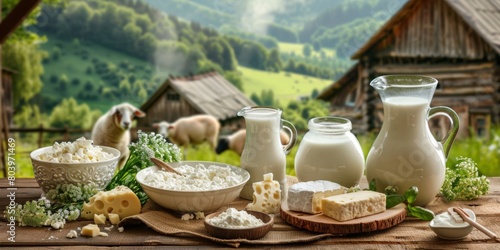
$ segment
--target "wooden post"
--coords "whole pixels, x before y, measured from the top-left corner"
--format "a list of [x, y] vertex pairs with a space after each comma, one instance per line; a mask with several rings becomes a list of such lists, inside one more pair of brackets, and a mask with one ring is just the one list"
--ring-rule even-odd
[[41, 124], [39, 130], [40, 128], [39, 132], [38, 147], [39, 148], [41, 148], [43, 143], [43, 130], [44, 132], [43, 124]]

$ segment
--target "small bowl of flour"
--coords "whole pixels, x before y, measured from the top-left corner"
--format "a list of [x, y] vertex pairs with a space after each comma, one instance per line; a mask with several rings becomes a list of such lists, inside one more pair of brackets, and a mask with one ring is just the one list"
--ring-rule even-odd
[[239, 238], [252, 240], [262, 238], [272, 229], [274, 221], [273, 215], [267, 215], [269, 214], [254, 211], [238, 210], [234, 208], [228, 208], [227, 210], [210, 214], [205, 217], [204, 223], [208, 233], [215, 237], [223, 239], [235, 239]]

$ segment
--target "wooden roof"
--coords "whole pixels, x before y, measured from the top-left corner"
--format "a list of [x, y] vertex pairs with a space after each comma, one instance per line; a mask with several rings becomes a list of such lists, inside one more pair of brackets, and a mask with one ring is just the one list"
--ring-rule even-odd
[[317, 97], [317, 99], [325, 100], [326, 101], [333, 97], [334, 96], [342, 89], [346, 86], [356, 81], [358, 77], [358, 71], [359, 63], [356, 63], [339, 79], [337, 81], [330, 85], [320, 93]]
[[236, 117], [237, 112], [243, 107], [256, 105], [253, 101], [248, 98], [238, 89], [217, 72], [210, 72], [191, 76], [173, 77], [169, 77], [166, 81], [141, 107], [142, 110], [147, 110], [150, 106], [154, 104], [157, 99], [161, 97], [166, 90], [170, 86], [178, 93], [182, 96], [197, 110], [201, 113], [211, 115], [220, 120], [225, 120], [229, 118]]
[[[428, 9], [420, 12], [419, 15], [429, 15], [424, 17], [420, 16], [420, 20], [424, 19], [437, 21], [443, 16], [432, 16], [431, 9], [439, 5], [447, 5], [443, 8], [443, 14], [451, 14], [445, 12], [450, 9], [454, 11], [456, 16], [488, 44], [496, 53], [500, 54], [500, 0], [410, 0], [395, 14], [356, 52], [350, 57], [353, 59], [359, 59], [365, 54], [378, 46], [382, 43], [390, 43], [395, 41], [383, 41], [396, 33], [401, 36], [400, 32], [406, 32], [405, 35], [409, 40], [413, 39], [415, 46], [420, 46], [419, 52], [425, 55], [425, 51], [430, 54], [447, 49], [447, 44], [434, 46], [429, 45], [439, 38], [453, 35], [457, 36], [456, 32], [462, 32], [464, 38], [469, 35], [467, 30], [462, 30], [463, 27], [451, 27], [440, 22], [433, 27], [413, 27], [418, 24], [411, 23], [415, 9], [423, 7]], [[454, 50], [451, 54], [460, 57], [468, 54], [460, 55], [460, 51], [456, 52]], [[456, 43], [464, 43], [463, 39], [454, 39]], [[426, 40], [415, 39], [417, 36]], [[480, 44], [483, 41], [473, 41]], [[406, 31], [412, 29], [416, 32]]]

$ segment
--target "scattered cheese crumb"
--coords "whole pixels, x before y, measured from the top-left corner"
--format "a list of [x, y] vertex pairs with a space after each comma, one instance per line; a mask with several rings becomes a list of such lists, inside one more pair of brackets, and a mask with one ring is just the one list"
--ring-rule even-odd
[[108, 237], [108, 234], [104, 232], [99, 232], [99, 236], [106, 237]]
[[51, 224], [50, 224], [52, 228], [56, 229], [60, 229], [64, 228], [64, 224], [66, 223], [59, 221], [55, 222], [51, 222]]
[[104, 227], [104, 230], [109, 231], [113, 230], [111, 229], [114, 228], [114, 225], [109, 226], [111, 227]]
[[195, 215], [196, 219], [204, 219], [205, 217], [204, 212], [195, 212]]
[[190, 213], [182, 215], [181, 220], [186, 220], [186, 221], [194, 218], [194, 215], [192, 214], [188, 214]]
[[119, 227], [118, 230], [120, 233], [124, 231], [124, 228], [123, 227]]
[[74, 230], [70, 230], [68, 234], [65, 236], [68, 238], [76, 238], [78, 235], [76, 231]]

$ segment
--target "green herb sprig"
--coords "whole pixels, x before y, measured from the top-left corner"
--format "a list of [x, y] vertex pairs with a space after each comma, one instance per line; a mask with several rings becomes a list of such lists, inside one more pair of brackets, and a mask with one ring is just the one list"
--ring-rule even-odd
[[[406, 204], [406, 210], [408, 215], [411, 216], [416, 217], [422, 220], [429, 221], [433, 219], [435, 215], [432, 211], [422, 207], [413, 205], [417, 197], [418, 193], [418, 187], [414, 186], [410, 187], [403, 195], [398, 194], [398, 188], [394, 186], [389, 186], [385, 188], [384, 192], [386, 195], [386, 208], [388, 209], [393, 207], [399, 204], [404, 203]], [[374, 178], [369, 184], [369, 189], [376, 192], [376, 184]]]
[[115, 175], [105, 189], [106, 190], [111, 190], [120, 185], [128, 186], [138, 197], [142, 205], [148, 200], [148, 197], [136, 179], [136, 174], [143, 169], [154, 165], [149, 158], [155, 157], [164, 161], [165, 162], [176, 162], [181, 160], [181, 152], [177, 145], [167, 142], [162, 135], [152, 132], [148, 134], [138, 130], [138, 141], [129, 144], [130, 155], [123, 168]]

